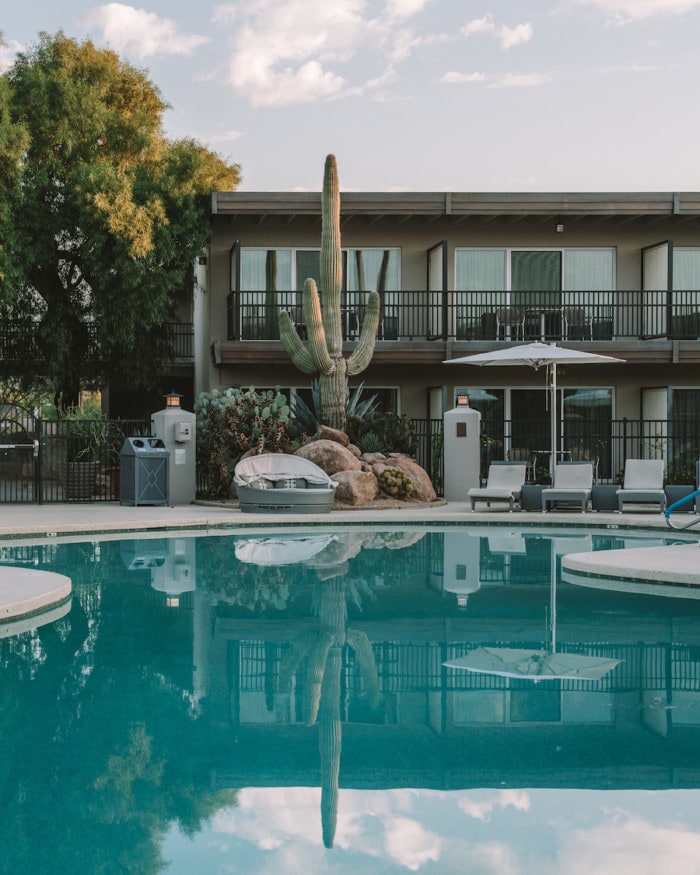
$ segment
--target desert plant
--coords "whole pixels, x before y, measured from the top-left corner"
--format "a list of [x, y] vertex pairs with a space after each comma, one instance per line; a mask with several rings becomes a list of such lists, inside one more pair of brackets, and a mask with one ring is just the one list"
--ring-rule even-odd
[[[292, 416], [299, 427], [307, 434], [315, 434], [322, 422], [322, 416], [319, 381], [314, 379], [311, 386], [312, 400], [310, 408], [299, 395], [294, 395], [291, 401], [291, 408]], [[363, 398], [364, 384], [361, 384], [351, 391], [346, 385], [346, 422], [349, 426], [358, 422], [362, 422], [376, 411], [378, 404], [377, 396], [373, 395], [368, 398]]]
[[387, 466], [378, 477], [378, 484], [381, 491], [394, 498], [403, 500], [410, 497], [413, 491], [413, 484], [409, 476], [402, 469], [392, 466]]
[[300, 446], [305, 436], [293, 421], [287, 399], [277, 388], [259, 393], [252, 387], [246, 390], [232, 388], [222, 391], [214, 390], [210, 393], [200, 393], [195, 402], [195, 411], [197, 418], [197, 453], [199, 474], [209, 483], [211, 491], [218, 495], [227, 495], [236, 465], [246, 452], [292, 452]]
[[334, 155], [327, 155], [325, 166], [322, 200], [322, 229], [320, 263], [320, 296], [314, 279], [307, 279], [303, 288], [302, 307], [309, 343], [302, 342], [287, 310], [280, 313], [280, 340], [296, 366], [305, 373], [318, 374], [321, 412], [323, 423], [343, 431], [346, 427], [347, 377], [360, 373], [367, 367], [373, 354], [380, 314], [380, 300], [378, 292], [371, 292], [368, 297], [359, 341], [353, 353], [345, 360], [342, 351], [342, 321], [341, 304], [342, 282], [342, 256], [340, 234], [340, 198], [336, 160]]

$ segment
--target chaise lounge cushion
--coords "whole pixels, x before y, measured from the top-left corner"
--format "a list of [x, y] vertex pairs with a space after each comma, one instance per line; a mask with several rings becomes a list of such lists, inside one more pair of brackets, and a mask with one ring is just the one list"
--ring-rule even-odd
[[624, 479], [622, 488], [617, 490], [618, 506], [618, 512], [622, 512], [624, 502], [647, 503], [659, 503], [660, 512], [664, 513], [666, 498], [663, 486], [664, 466], [663, 460], [638, 459], [627, 459], [625, 465]]
[[472, 487], [468, 492], [468, 496], [471, 502], [471, 510], [475, 510], [475, 500], [485, 500], [489, 505], [491, 501], [507, 501], [509, 505], [509, 510], [512, 511], [514, 501], [519, 501], [522, 487], [525, 482], [527, 466], [525, 462], [520, 463], [512, 462], [493, 462], [489, 467], [486, 487]]
[[554, 475], [554, 483], [552, 487], [543, 489], [541, 498], [542, 502], [542, 511], [546, 513], [549, 502], [566, 501], [581, 501], [581, 512], [584, 513], [591, 495], [593, 476], [593, 464], [589, 462], [564, 462], [556, 464]]

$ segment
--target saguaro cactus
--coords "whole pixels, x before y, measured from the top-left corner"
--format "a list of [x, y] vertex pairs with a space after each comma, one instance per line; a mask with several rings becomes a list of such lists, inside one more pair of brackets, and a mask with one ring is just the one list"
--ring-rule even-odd
[[303, 343], [287, 311], [280, 313], [280, 340], [295, 365], [303, 372], [319, 376], [321, 414], [324, 424], [343, 430], [346, 426], [347, 377], [360, 373], [367, 367], [373, 355], [380, 313], [380, 296], [375, 290], [369, 294], [357, 347], [346, 360], [342, 352], [342, 324], [341, 303], [342, 281], [342, 258], [340, 228], [340, 198], [336, 160], [334, 155], [328, 155], [325, 164], [322, 203], [322, 232], [320, 262], [321, 296], [313, 279], [307, 279], [303, 288], [302, 306], [308, 341]]

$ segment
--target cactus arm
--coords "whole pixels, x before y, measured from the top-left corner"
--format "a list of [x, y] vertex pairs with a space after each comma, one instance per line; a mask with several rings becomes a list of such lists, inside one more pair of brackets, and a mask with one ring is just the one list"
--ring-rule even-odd
[[380, 311], [380, 298], [378, 292], [372, 291], [369, 296], [359, 341], [355, 350], [348, 359], [347, 366], [347, 373], [352, 376], [364, 371], [369, 364], [374, 352], [377, 331], [379, 323]]
[[319, 296], [315, 281], [307, 278], [304, 285], [303, 298], [303, 307], [304, 317], [307, 327], [309, 353], [318, 371], [328, 376], [334, 372], [335, 366], [326, 344], [326, 333], [324, 327]]
[[280, 340], [284, 348], [289, 355], [296, 367], [304, 373], [316, 373], [316, 365], [311, 354], [299, 337], [295, 327], [289, 315], [286, 311], [281, 311], [279, 319]]

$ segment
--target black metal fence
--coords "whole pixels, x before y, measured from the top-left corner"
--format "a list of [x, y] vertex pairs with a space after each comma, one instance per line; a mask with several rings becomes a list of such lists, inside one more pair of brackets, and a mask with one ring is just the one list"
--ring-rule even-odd
[[[696, 485], [696, 462], [700, 457], [700, 423], [699, 419], [651, 420], [636, 420], [624, 418], [593, 423], [563, 422], [563, 433], [557, 436], [561, 459], [573, 461], [591, 460], [594, 464], [595, 479], [599, 483], [614, 483], [621, 482], [627, 458], [664, 459], [667, 483]], [[529, 462], [528, 477], [538, 482], [548, 482], [551, 449], [550, 422], [543, 421], [482, 420], [481, 437], [481, 476], [485, 478], [490, 461], [517, 459]]]
[[[511, 292], [486, 290], [429, 292], [409, 291], [383, 292], [378, 339], [383, 340], [571, 340], [610, 341], [627, 338], [700, 339], [700, 291], [649, 291], [631, 290], [543, 291]], [[228, 340], [279, 340], [279, 312], [286, 309], [302, 336], [305, 331], [300, 292], [232, 292], [228, 298]], [[342, 327], [345, 340], [356, 340], [364, 318], [365, 296], [358, 292], [345, 292], [342, 301]]]

